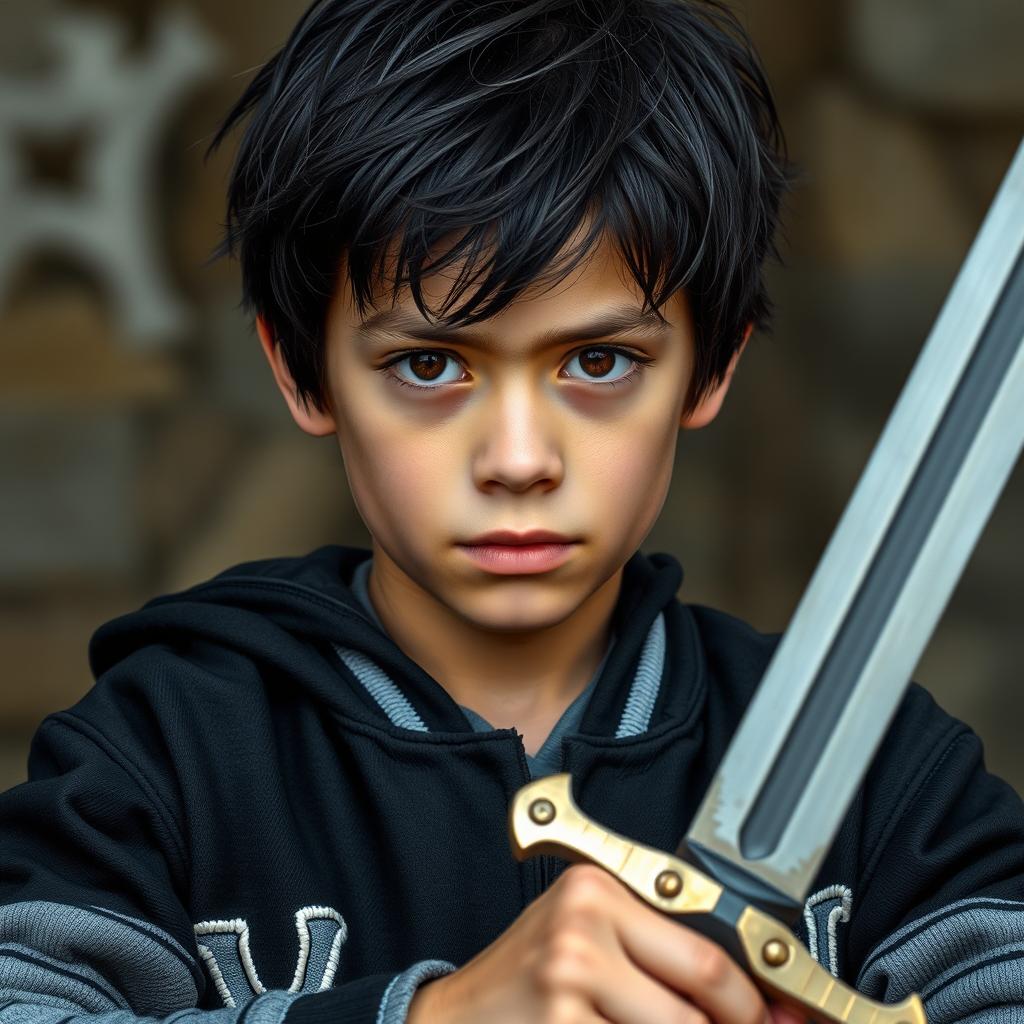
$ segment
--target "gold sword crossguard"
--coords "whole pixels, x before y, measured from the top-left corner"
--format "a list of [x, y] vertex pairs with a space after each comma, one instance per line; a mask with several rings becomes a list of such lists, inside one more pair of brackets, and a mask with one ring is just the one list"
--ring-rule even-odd
[[[606, 869], [648, 903], [668, 915], [712, 915], [725, 891], [722, 885], [689, 864], [665, 852], [633, 842], [602, 827], [584, 816], [571, 797], [571, 775], [564, 773], [539, 779], [519, 789], [509, 809], [509, 829], [514, 856], [519, 860], [545, 853], [571, 861], [590, 861]], [[810, 956], [788, 927], [749, 904], [737, 915], [734, 926], [739, 948], [758, 987], [778, 1001], [820, 1024], [927, 1024], [922, 1002], [916, 994], [898, 1004], [880, 1004], [839, 981]]]

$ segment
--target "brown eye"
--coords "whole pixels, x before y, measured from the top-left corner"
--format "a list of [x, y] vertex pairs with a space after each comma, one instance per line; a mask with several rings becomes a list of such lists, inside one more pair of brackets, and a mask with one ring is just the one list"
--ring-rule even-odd
[[[433, 391], [460, 380], [461, 365], [453, 356], [438, 350], [420, 350], [394, 358], [380, 369], [386, 378], [401, 386]], [[406, 374], [412, 374], [411, 380]], [[401, 369], [407, 365], [408, 369]]]
[[422, 352], [409, 357], [409, 365], [415, 376], [422, 380], [433, 381], [443, 372], [447, 357], [439, 353], [427, 352]]
[[615, 354], [606, 349], [591, 349], [580, 353], [580, 365], [590, 375], [597, 377], [608, 376], [615, 364]]
[[652, 361], [649, 357], [639, 356], [618, 348], [610, 347], [583, 349], [571, 358], [566, 367], [567, 371], [578, 364], [579, 370], [568, 374], [571, 379], [603, 386], [614, 386], [620, 383], [627, 383], [638, 374], [643, 365]]

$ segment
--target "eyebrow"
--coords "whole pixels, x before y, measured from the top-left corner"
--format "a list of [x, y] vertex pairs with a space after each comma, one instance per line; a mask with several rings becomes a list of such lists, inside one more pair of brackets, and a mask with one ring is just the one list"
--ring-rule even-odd
[[[663, 335], [673, 330], [671, 324], [662, 322], [655, 308], [644, 312], [632, 305], [610, 307], [587, 322], [570, 327], [550, 330], [540, 334], [536, 346], [541, 349], [579, 340], [591, 340], [628, 332], [642, 331], [646, 334]], [[360, 341], [386, 340], [401, 336], [430, 341], [445, 340], [473, 345], [485, 349], [496, 347], [490, 335], [469, 329], [430, 324], [417, 315], [406, 311], [386, 310], [379, 312], [360, 324], [354, 332]]]

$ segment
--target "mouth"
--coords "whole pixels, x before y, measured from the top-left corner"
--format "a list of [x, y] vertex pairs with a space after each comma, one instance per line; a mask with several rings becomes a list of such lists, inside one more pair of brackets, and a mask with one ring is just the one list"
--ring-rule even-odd
[[520, 544], [507, 543], [463, 544], [457, 545], [477, 566], [493, 574], [504, 575], [533, 574], [552, 571], [570, 558], [579, 543], [572, 541]]
[[572, 544], [579, 538], [568, 537], [546, 529], [532, 529], [519, 532], [506, 529], [496, 529], [477, 536], [471, 540], [463, 543], [468, 546], [531, 546], [547, 544]]

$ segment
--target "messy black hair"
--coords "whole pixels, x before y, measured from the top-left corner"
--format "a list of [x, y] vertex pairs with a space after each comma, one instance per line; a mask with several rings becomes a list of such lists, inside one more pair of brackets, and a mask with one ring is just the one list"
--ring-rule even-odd
[[[686, 407], [691, 410], [723, 377], [749, 322], [767, 329], [771, 309], [761, 275], [766, 255], [777, 256], [774, 237], [780, 202], [791, 178], [781, 128], [761, 65], [735, 15], [716, 0], [317, 0], [302, 16], [284, 47], [263, 65], [215, 134], [206, 156], [252, 111], [231, 172], [224, 237], [211, 258], [240, 255], [245, 310], [264, 316], [294, 378], [301, 402], [330, 406], [325, 378], [324, 325], [343, 259], [354, 301], [362, 319], [390, 277], [393, 303], [406, 283], [421, 315], [455, 328], [496, 316], [529, 286], [556, 284], [570, 274], [607, 230], [650, 307], [658, 311], [679, 288], [685, 288], [696, 324], [696, 356]], [[424, 304], [420, 279], [464, 259], [466, 264], [437, 314]], [[590, 231], [558, 267], [552, 262], [589, 216]], [[442, 239], [455, 233], [458, 239], [436, 261], [423, 266]], [[451, 307], [485, 271], [482, 284], [460, 309]]]

